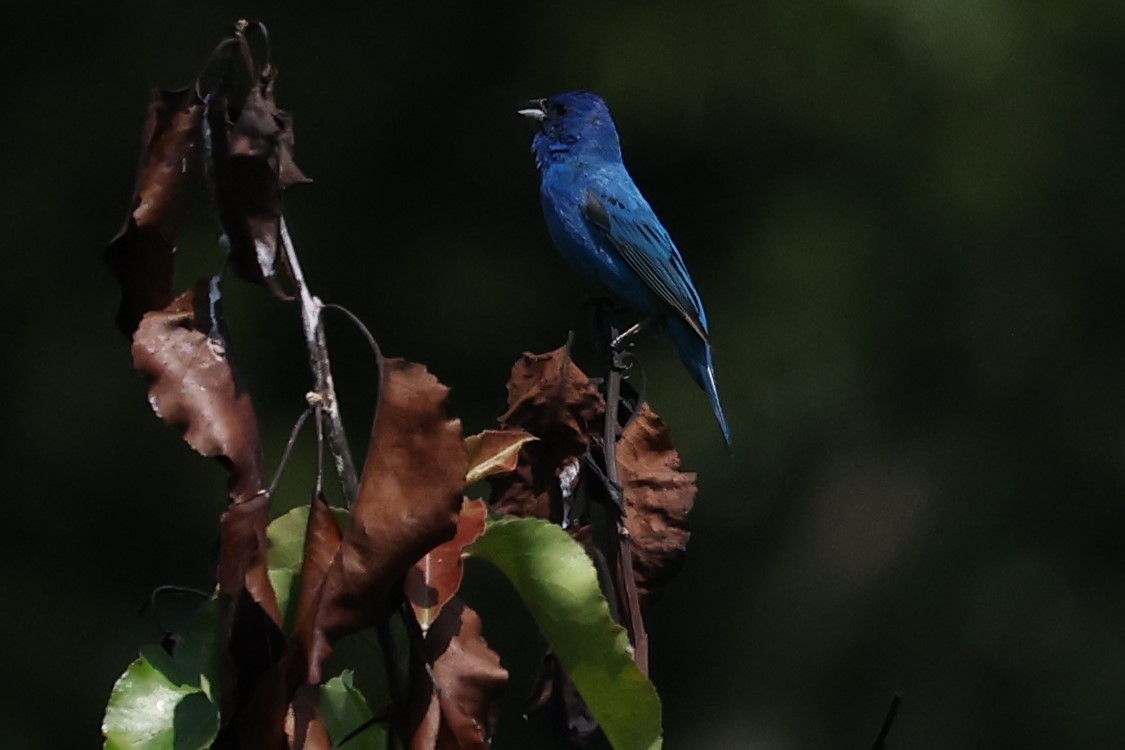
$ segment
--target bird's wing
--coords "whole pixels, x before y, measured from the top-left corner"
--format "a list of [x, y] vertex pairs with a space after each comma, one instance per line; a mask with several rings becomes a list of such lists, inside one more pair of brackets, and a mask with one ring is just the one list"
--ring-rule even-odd
[[709, 339], [702, 318], [702, 304], [677, 248], [649, 207], [642, 200], [639, 206], [627, 206], [624, 201], [606, 192], [589, 189], [583, 209], [584, 218], [596, 232], [606, 238], [630, 268], [637, 273], [650, 289], [694, 330], [705, 342]]

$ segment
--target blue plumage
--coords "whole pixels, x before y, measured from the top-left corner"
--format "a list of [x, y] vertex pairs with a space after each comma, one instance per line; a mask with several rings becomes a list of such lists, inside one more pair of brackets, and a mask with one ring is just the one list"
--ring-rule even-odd
[[548, 229], [559, 251], [580, 271], [646, 317], [659, 322], [666, 329], [694, 380], [706, 391], [725, 441], [730, 445], [730, 434], [717, 390], [706, 314], [680, 253], [624, 167], [617, 133], [606, 103], [593, 93], [578, 91], [538, 100], [519, 112], [540, 122], [531, 147], [541, 174], [541, 201]]

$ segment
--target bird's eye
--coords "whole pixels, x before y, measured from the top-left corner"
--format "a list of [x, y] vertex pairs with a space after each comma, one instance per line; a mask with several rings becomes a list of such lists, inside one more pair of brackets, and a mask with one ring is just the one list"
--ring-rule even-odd
[[550, 113], [554, 116], [559, 117], [565, 116], [568, 112], [566, 105], [559, 103], [553, 103], [551, 107], [552, 112]]

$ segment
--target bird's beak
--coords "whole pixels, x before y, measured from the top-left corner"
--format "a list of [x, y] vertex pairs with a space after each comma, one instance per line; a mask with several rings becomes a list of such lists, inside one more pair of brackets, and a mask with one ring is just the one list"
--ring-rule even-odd
[[546, 99], [536, 99], [528, 101], [525, 108], [518, 110], [518, 114], [531, 118], [539, 122], [543, 121], [546, 117]]

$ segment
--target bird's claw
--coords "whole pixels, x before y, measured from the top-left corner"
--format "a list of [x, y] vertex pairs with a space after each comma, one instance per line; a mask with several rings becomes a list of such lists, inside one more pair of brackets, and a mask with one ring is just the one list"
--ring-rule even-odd
[[612, 351], [612, 365], [615, 370], [622, 373], [627, 373], [633, 367], [636, 362], [636, 358], [630, 350], [615, 350]]

